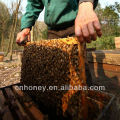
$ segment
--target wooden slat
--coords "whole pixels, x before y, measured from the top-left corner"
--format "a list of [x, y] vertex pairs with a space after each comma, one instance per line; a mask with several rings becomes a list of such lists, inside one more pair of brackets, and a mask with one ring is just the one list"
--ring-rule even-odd
[[94, 65], [94, 69], [103, 69], [105, 71], [109, 71], [116, 72], [120, 73], [120, 65], [116, 65], [104, 64], [94, 63], [90, 63], [91, 69]]
[[30, 120], [26, 113], [25, 113], [23, 108], [18, 101], [10, 88], [5, 88], [6, 93], [8, 98], [10, 102], [11, 107], [12, 107], [16, 114], [19, 120]]
[[109, 101], [112, 97], [113, 96], [111, 96], [106, 93], [99, 91], [92, 90], [88, 90], [88, 97], [89, 97], [95, 100], [100, 101], [104, 104], [108, 103]]
[[[31, 115], [31, 118], [37, 120], [44, 120], [44, 116], [45, 117], [36, 106], [32, 101], [22, 101], [25, 103], [23, 103], [29, 115]], [[14, 86], [12, 87], [14, 92], [21, 98], [22, 96], [22, 98], [26, 98], [30, 100], [31, 98], [23, 93], [21, 90], [20, 91], [18, 86]]]
[[[79, 53], [78, 51], [79, 61], [79, 69], [81, 72], [80, 71], [80, 76], [82, 79], [82, 84], [84, 88], [85, 84], [87, 87], [86, 80], [85, 65], [85, 44], [81, 43], [78, 41], [78, 49]], [[88, 116], [88, 104], [86, 99], [88, 92], [89, 91], [86, 91], [82, 90], [82, 105], [85, 106], [81, 109], [83, 109], [83, 116], [85, 120], [87, 120]]]
[[117, 49], [120, 49], [120, 37], [115, 37], [115, 45]]
[[97, 100], [93, 99], [89, 97], [87, 97], [87, 101], [93, 101], [93, 103], [97, 105], [100, 111], [101, 110], [105, 107], [104, 106], [106, 105], [101, 102]]
[[95, 50], [97, 51], [87, 52], [87, 60], [90, 62], [95, 62], [105, 64], [120, 65], [120, 51], [118, 50], [114, 51], [116, 50], [105, 50], [107, 51], [103, 50]]
[[56, 42], [59, 42], [59, 45], [61, 43], [70, 44], [68, 45], [75, 44], [73, 45], [78, 44], [77, 38], [75, 37], [69, 37], [67, 38], [62, 38], [58, 39], [46, 40], [37, 41], [27, 42], [25, 46], [27, 46], [32, 44], [36, 44], [36, 45], [41, 43], [39, 42], [43, 43], [41, 42], [45, 42], [49, 43], [50, 47], [54, 42], [58, 41]]
[[1, 108], [0, 113], [1, 112], [4, 112], [2, 116], [1, 113], [0, 114], [0, 120], [2, 119], [3, 120], [14, 120], [12, 115], [7, 105], [5, 107], [5, 103], [6, 101], [4, 96], [2, 90], [0, 90], [0, 110]]

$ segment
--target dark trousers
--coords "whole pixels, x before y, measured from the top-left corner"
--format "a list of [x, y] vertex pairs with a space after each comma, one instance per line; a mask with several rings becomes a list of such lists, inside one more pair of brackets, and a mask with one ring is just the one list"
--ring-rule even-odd
[[[54, 30], [48, 30], [48, 39], [53, 39], [64, 38], [69, 36], [70, 37], [75, 36], [74, 28], [75, 30], [74, 26], [70, 26], [72, 27], [69, 27], [65, 29], [61, 30], [56, 30], [58, 29]], [[89, 65], [87, 60], [86, 59], [85, 64], [86, 75], [87, 81], [87, 85], [90, 86], [92, 85], [92, 77], [90, 71]]]

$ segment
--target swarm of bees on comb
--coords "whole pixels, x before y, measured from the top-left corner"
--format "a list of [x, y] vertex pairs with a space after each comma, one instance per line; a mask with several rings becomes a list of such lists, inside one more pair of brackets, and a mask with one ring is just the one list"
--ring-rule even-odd
[[46, 90], [44, 92], [41, 90], [26, 90], [25, 92], [34, 98], [38, 103], [42, 103], [46, 109], [50, 110], [54, 109], [57, 115], [59, 116], [63, 116], [71, 119], [78, 120], [82, 120], [83, 118], [82, 113], [81, 92], [82, 91], [74, 90], [75, 89], [70, 90], [68, 89], [66, 90], [65, 86], [78, 86], [82, 84], [81, 81], [81, 73], [79, 67], [78, 47], [77, 40], [74, 38], [70, 37], [70, 38], [59, 39], [47, 40], [42, 40], [38, 42], [33, 42], [27, 43], [24, 49], [22, 62], [21, 79], [21, 84], [28, 86], [46, 86]]

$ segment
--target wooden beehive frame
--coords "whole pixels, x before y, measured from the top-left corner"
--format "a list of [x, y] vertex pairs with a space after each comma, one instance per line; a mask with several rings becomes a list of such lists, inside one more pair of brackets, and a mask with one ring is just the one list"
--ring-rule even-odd
[[[34, 45], [39, 47], [40, 46], [50, 47], [54, 48], [57, 47], [61, 49], [61, 46], [64, 46], [67, 45], [69, 47], [66, 49], [63, 47], [62, 50], [63, 51], [68, 52], [69, 56], [70, 72], [70, 77], [69, 75], [70, 79], [71, 79], [69, 84], [73, 86], [78, 85], [86, 85], [85, 67], [85, 58], [84, 51], [85, 53], [84, 48], [84, 43], [80, 43], [77, 38], [78, 37], [70, 37], [66, 38], [57, 39], [47, 40], [43, 40], [39, 41], [29, 42], [26, 44], [25, 48], [30, 48], [28, 47]], [[77, 73], [76, 72], [74, 66], [72, 65], [70, 55], [71, 57], [71, 51], [74, 45], [77, 45], [78, 47], [78, 55], [79, 67], [80, 75], [82, 76], [74, 77]], [[72, 96], [77, 92], [79, 91], [73, 90], [68, 90], [63, 96], [61, 99], [62, 101], [62, 106], [63, 114], [65, 113], [68, 107], [68, 103]], [[82, 97], [82, 105], [83, 103], [86, 107], [83, 108], [86, 109], [82, 111], [84, 111], [83, 115], [84, 113], [84, 119], [86, 115], [87, 117], [87, 106], [86, 106], [87, 104], [85, 99], [87, 92], [82, 91], [81, 93]], [[21, 80], [24, 81], [24, 80], [25, 79]], [[79, 79], [80, 78], [82, 79]]]

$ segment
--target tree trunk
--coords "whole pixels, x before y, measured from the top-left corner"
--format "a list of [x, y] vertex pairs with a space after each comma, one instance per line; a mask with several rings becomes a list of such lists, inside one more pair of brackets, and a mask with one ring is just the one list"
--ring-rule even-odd
[[3, 46], [4, 40], [4, 33], [2, 31], [1, 38], [1, 49], [2, 53], [4, 50]]
[[8, 45], [7, 50], [5, 56], [7, 56], [10, 50], [11, 41], [13, 30], [15, 22], [15, 19], [13, 19], [13, 20], [12, 24], [13, 22], [11, 29], [9, 37]]
[[19, 0], [19, 2], [16, 9], [15, 16], [15, 20], [13, 30], [11, 37], [10, 50], [10, 60], [12, 60], [12, 55], [13, 49], [13, 45], [15, 34], [17, 24], [18, 16], [18, 12], [21, 2], [21, 0]]

